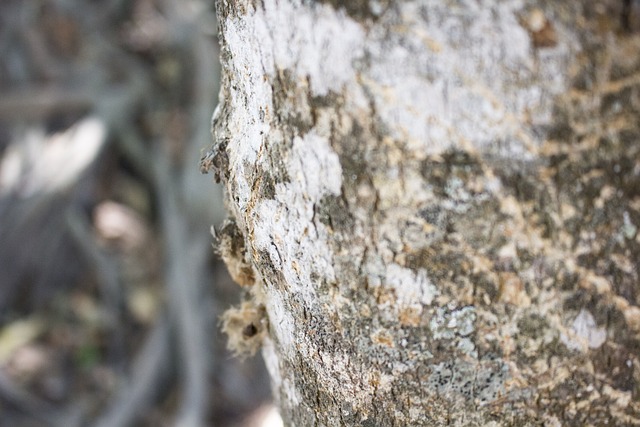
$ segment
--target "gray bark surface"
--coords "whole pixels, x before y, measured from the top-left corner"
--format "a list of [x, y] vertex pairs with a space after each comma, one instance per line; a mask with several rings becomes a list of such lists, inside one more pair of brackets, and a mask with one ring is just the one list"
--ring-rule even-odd
[[286, 426], [413, 426], [640, 425], [640, 233], [640, 6], [634, 1], [386, 1], [267, 1], [218, 1], [223, 71], [220, 104], [213, 120], [214, 144], [201, 163], [224, 183], [229, 220], [219, 235], [220, 251], [236, 281], [249, 289], [247, 301], [224, 317], [232, 348], [249, 353], [261, 345]]

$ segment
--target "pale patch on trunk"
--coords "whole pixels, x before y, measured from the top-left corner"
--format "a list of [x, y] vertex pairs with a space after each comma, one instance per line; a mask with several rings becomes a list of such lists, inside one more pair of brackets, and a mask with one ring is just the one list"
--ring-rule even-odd
[[[562, 2], [512, 1], [457, 2], [405, 1], [304, 2], [265, 0], [257, 4], [218, 2], [224, 72], [221, 101], [213, 122], [215, 145], [203, 158], [203, 169], [213, 169], [225, 185], [227, 206], [244, 244], [232, 247], [225, 260], [238, 278], [254, 278], [248, 297], [256, 306], [264, 305], [266, 329], [263, 352], [285, 423], [298, 426], [477, 425], [530, 425], [535, 422], [577, 424], [640, 422], [640, 407], [625, 394], [638, 388], [638, 277], [638, 225], [640, 221], [639, 126], [640, 37], [631, 30], [628, 7], [618, 0]], [[630, 402], [625, 412], [607, 400]]]

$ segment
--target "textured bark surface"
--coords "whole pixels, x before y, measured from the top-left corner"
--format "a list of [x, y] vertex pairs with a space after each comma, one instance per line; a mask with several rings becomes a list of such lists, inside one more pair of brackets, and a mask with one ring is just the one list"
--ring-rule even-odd
[[224, 183], [230, 220], [220, 235], [221, 253], [237, 281], [250, 289], [247, 301], [227, 318], [226, 328], [239, 350], [252, 351], [261, 343], [286, 426], [592, 425], [638, 425], [640, 421], [640, 233], [640, 66], [639, 5], [634, 1], [392, 1], [312, 2], [263, 0], [259, 2], [219, 0], [218, 7], [224, 71], [220, 105], [213, 119], [214, 144], [202, 162]]

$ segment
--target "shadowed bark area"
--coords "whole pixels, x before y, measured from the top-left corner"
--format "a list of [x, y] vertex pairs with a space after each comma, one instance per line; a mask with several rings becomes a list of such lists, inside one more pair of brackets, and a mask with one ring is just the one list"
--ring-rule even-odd
[[[222, 46], [223, 78], [220, 105], [213, 120], [214, 145], [204, 159], [225, 185], [227, 208], [242, 244], [220, 248], [231, 271], [253, 271], [245, 309], [264, 311], [264, 319], [250, 321], [267, 327], [262, 348], [286, 426], [584, 425], [589, 424], [632, 425], [640, 422], [640, 300], [637, 267], [640, 263], [640, 29], [630, 17], [636, 3], [616, 1], [588, 2], [501, 1], [465, 2], [321, 2], [266, 2], [218, 2]], [[249, 325], [240, 324], [228, 333], [236, 343]]]

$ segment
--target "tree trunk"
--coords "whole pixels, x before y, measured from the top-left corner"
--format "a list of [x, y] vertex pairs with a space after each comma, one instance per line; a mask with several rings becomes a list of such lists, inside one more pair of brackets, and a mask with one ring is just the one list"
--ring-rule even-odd
[[235, 350], [252, 352], [260, 345], [272, 378], [274, 391], [286, 426], [597, 425], [640, 425], [640, 233], [640, 2], [633, 0], [550, 2], [541, 0], [373, 1], [218, 0], [223, 70], [220, 104], [213, 121], [214, 145], [203, 159], [203, 169], [212, 169], [225, 186], [229, 220], [219, 234], [220, 251], [235, 279], [251, 290], [242, 306], [227, 313], [224, 326]]

